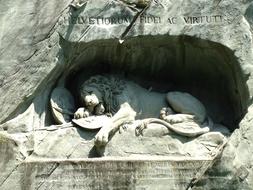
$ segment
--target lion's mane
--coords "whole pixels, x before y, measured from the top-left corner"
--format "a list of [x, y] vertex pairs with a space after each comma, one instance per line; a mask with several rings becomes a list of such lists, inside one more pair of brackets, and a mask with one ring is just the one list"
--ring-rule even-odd
[[123, 80], [116, 76], [111, 75], [107, 75], [101, 76], [102, 75], [97, 75], [91, 77], [82, 84], [80, 89], [80, 93], [81, 97], [83, 97], [88, 94], [86, 88], [89, 87], [96, 88], [100, 92], [102, 96], [102, 100], [100, 100], [103, 104], [107, 113], [114, 114], [118, 111], [119, 107], [119, 105], [118, 98], [114, 97], [120, 95], [126, 86], [126, 81]]

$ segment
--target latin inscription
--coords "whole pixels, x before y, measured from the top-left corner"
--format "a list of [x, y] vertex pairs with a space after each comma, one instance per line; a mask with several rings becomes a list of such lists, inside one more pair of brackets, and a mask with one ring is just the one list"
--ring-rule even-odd
[[[111, 189], [126, 189], [132, 186], [138, 189], [151, 189], [152, 185], [156, 188], [157, 186], [168, 187], [167, 185], [170, 184], [170, 190], [185, 189], [191, 180], [201, 168], [207, 161], [156, 161], [134, 162], [118, 162], [112, 161], [108, 162], [104, 162], [98, 162], [94, 163], [90, 162], [83, 162], [72, 164], [71, 163], [65, 164], [61, 164], [50, 175], [43, 173], [37, 173], [35, 180], [35, 187], [40, 186], [42, 190], [50, 188], [55, 189], [61, 189], [63, 188], [80, 190], [83, 189], [105, 189], [109, 187], [114, 187]], [[45, 171], [42, 165], [37, 171]]]
[[186, 24], [193, 24], [208, 23], [219, 23], [223, 22], [223, 17], [220, 15], [217, 15], [213, 16], [206, 16], [190, 17], [184, 17], [184, 20]]
[[[182, 23], [190, 25], [199, 24], [213, 24], [218, 23], [216, 24], [222, 23], [225, 21], [224, 17], [221, 15], [215, 15], [193, 16], [174, 16], [166, 18], [157, 16], [143, 15], [142, 14], [136, 22], [138, 24], [164, 24], [175, 25], [181, 23], [182, 25]], [[81, 24], [90, 25], [114, 25], [129, 24], [132, 22], [133, 18], [129, 17], [96, 17], [80, 16], [76, 16], [78, 17], [73, 16], [73, 17], [64, 18], [64, 22], [68, 24], [74, 24], [83, 25]]]
[[108, 25], [123, 24], [132, 22], [130, 17], [91, 17], [79, 16], [77, 17], [71, 17], [70, 19], [66, 19], [65, 17], [65, 21], [69, 22], [71, 24], [78, 24], [95, 25]]

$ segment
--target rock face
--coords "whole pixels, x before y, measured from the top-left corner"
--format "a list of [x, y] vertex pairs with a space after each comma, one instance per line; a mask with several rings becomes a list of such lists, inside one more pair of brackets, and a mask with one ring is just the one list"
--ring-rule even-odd
[[118, 157], [116, 156], [127, 157], [132, 158], [140, 156], [166, 156], [190, 158], [198, 159], [205, 159], [210, 160], [217, 153], [217, 149], [224, 143], [226, 143], [226, 138], [221, 134], [217, 132], [212, 132], [196, 137], [198, 138], [188, 137], [184, 137], [176, 134], [166, 128], [162, 125], [154, 124], [150, 124], [147, 129], [144, 130], [142, 134], [136, 135], [136, 128], [128, 128], [117, 133], [111, 138], [109, 142], [105, 147], [97, 148], [97, 153], [101, 156]]
[[[66, 181], [71, 189], [105, 189], [111, 187], [117, 187], [123, 189], [133, 189], [137, 187], [149, 189], [163, 189], [168, 184], [173, 184], [170, 189], [180, 189], [192, 186], [192, 189], [253, 189], [253, 162], [252, 158], [253, 134], [252, 122], [253, 114], [252, 102], [253, 88], [253, 51], [252, 34], [253, 22], [252, 1], [232, 0], [215, 1], [187, 0], [132, 1], [88, 0], [70, 5], [72, 0], [28, 1], [2, 1], [0, 19], [0, 107], [0, 189], [63, 189]], [[96, 131], [85, 131], [74, 127], [56, 128], [49, 107], [50, 94], [55, 86], [64, 86], [75, 94], [78, 84], [92, 75], [102, 73], [115, 73], [129, 77], [148, 89], [152, 87], [159, 90], [166, 86], [166, 90], [183, 90], [191, 93], [200, 99], [206, 107], [208, 113], [214, 121], [228, 126], [232, 133], [220, 158], [202, 176], [197, 183], [191, 183], [197, 172], [183, 175], [181, 170], [186, 163], [173, 167], [173, 164], [186, 162], [165, 157], [161, 166], [161, 159], [149, 157], [147, 162], [143, 159], [112, 161], [101, 161], [87, 158], [100, 156], [93, 148]], [[163, 155], [163, 149], [158, 147], [159, 143], [171, 145], [169, 141], [155, 137], [156, 145], [149, 138], [150, 148], [144, 145], [136, 146], [137, 152], [146, 151], [147, 155]], [[108, 145], [103, 154], [109, 156], [130, 156], [119, 152], [111, 145], [121, 139], [119, 134]], [[164, 174], [166, 180], [160, 183], [163, 173], [162, 169], [167, 167], [170, 172], [174, 167], [176, 171], [171, 177], [168, 173]], [[200, 161], [188, 167], [192, 172], [198, 169], [204, 164]], [[99, 172], [110, 177], [95, 184], [94, 179], [101, 177]], [[152, 167], [161, 169], [152, 176]], [[56, 177], [64, 171], [70, 171], [64, 176]], [[127, 178], [117, 180], [117, 173]], [[81, 186], [80, 181], [91, 185], [87, 187]], [[149, 178], [157, 178], [158, 181], [148, 181]], [[102, 163], [108, 164], [100, 170]], [[108, 171], [114, 171], [113, 175], [108, 175]], [[83, 177], [87, 177], [87, 181], [81, 181]], [[121, 151], [128, 149], [126, 144]], [[129, 172], [124, 171], [129, 166]], [[87, 173], [88, 169], [94, 173]]]

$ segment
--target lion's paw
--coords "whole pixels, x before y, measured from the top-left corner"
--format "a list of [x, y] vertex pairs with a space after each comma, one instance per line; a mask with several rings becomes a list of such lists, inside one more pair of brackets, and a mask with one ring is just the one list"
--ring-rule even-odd
[[172, 115], [169, 115], [164, 118], [164, 120], [168, 122], [169, 123], [173, 124], [177, 123], [181, 123], [191, 121], [193, 121], [195, 117], [193, 115], [183, 114], [176, 114]]
[[172, 124], [179, 123], [183, 122], [182, 118], [177, 116], [178, 115], [169, 115], [165, 117], [164, 120], [167, 121], [167, 122]]
[[76, 119], [85, 118], [90, 116], [90, 113], [84, 108], [79, 108], [74, 114], [74, 119]]
[[109, 135], [110, 131], [106, 129], [102, 128], [101, 129], [97, 134], [95, 137], [95, 145], [98, 147], [104, 146], [108, 143]]
[[163, 107], [160, 111], [160, 118], [163, 119], [167, 116], [170, 115], [174, 113], [171, 108], [167, 107]]

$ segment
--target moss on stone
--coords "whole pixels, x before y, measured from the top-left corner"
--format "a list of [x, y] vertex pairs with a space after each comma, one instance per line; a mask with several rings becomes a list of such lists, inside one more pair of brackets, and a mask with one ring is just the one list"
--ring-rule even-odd
[[0, 134], [0, 144], [6, 143], [10, 143], [11, 141], [11, 139], [10, 139], [4, 135], [2, 134]]

